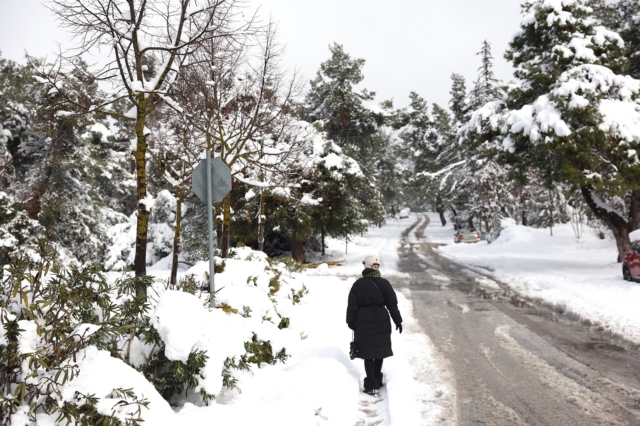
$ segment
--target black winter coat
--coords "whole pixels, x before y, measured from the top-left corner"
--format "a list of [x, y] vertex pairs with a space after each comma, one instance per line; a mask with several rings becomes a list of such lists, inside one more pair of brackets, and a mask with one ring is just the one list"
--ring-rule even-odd
[[390, 283], [386, 279], [379, 277], [364, 277], [375, 270], [367, 268], [363, 272], [363, 278], [359, 278], [353, 285], [349, 294], [346, 320], [349, 327], [355, 331], [355, 339], [358, 349], [357, 357], [364, 359], [382, 359], [393, 355], [391, 347], [391, 325], [389, 314], [397, 326], [403, 322], [397, 306], [398, 302], [395, 292]]

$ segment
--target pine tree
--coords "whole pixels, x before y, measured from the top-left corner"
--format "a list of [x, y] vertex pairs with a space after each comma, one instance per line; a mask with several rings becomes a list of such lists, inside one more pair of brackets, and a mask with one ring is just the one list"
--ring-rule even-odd
[[624, 41], [627, 48], [627, 57], [629, 61], [629, 68], [624, 73], [640, 80], [640, 0], [619, 0], [614, 2], [610, 2], [603, 0], [591, 0], [586, 3], [594, 9], [594, 16], [600, 24], [619, 33]]
[[479, 68], [479, 75], [477, 79], [474, 83], [474, 86], [469, 95], [468, 107], [469, 111], [474, 111], [489, 102], [502, 99], [504, 95], [500, 87], [500, 82], [495, 76], [493, 69], [493, 57], [491, 53], [491, 44], [485, 40], [480, 51], [476, 54], [481, 57], [481, 65]]
[[453, 114], [453, 122], [452, 126], [455, 131], [467, 121], [468, 117], [468, 104], [466, 84], [465, 80], [463, 76], [455, 73], [451, 74], [452, 86], [450, 92], [451, 98], [449, 102], [449, 107]]
[[[593, 214], [607, 224], [616, 239], [620, 259], [630, 246], [628, 233], [640, 225], [640, 163], [635, 156], [639, 148], [640, 134], [629, 129], [626, 118], [615, 111], [624, 110], [636, 120], [640, 119], [640, 85], [637, 80], [619, 75], [626, 67], [624, 42], [618, 34], [601, 26], [594, 26], [591, 9], [578, 0], [554, 2], [540, 0], [527, 2], [523, 6], [524, 17], [521, 32], [514, 38], [506, 55], [516, 68], [516, 74], [523, 82], [522, 86], [509, 91], [506, 102], [510, 109], [502, 113], [501, 128], [506, 134], [497, 138], [494, 146], [503, 150], [505, 159], [526, 181], [526, 172], [532, 168], [546, 190], [553, 191], [558, 182], [578, 186]], [[628, 216], [619, 213], [604, 201], [607, 195], [625, 196], [629, 201]]]
[[625, 69], [625, 61], [621, 57], [624, 47], [618, 34], [612, 32], [603, 27], [594, 26], [591, 19], [592, 9], [585, 6], [583, 0], [566, 0], [554, 2], [547, 0], [528, 0], [521, 5], [523, 15], [521, 30], [510, 43], [505, 58], [512, 63], [515, 69], [514, 76], [525, 83], [520, 88], [513, 91], [509, 98], [509, 107], [516, 108], [535, 101], [538, 97], [547, 93], [565, 71], [582, 64], [605, 64], [617, 73]]
[[345, 52], [342, 45], [335, 43], [330, 47], [331, 58], [322, 63], [315, 79], [310, 82], [311, 87], [307, 96], [303, 116], [307, 121], [312, 122], [320, 121], [329, 138], [345, 150], [348, 155], [356, 156], [357, 161], [371, 154], [371, 137], [377, 130], [374, 114], [363, 106], [363, 102], [373, 100], [375, 93], [364, 89], [360, 92], [355, 91], [355, 86], [363, 81], [364, 77], [362, 70], [365, 63], [365, 59], [355, 59]]
[[410, 100], [409, 106], [400, 112], [400, 123], [403, 124], [399, 132], [400, 139], [403, 141], [403, 145], [406, 155], [414, 159], [414, 173], [419, 173], [428, 169], [430, 158], [434, 158], [437, 154], [435, 147], [431, 145], [428, 139], [429, 134], [433, 131], [433, 119], [428, 109], [428, 102], [415, 92], [411, 92], [409, 96]]

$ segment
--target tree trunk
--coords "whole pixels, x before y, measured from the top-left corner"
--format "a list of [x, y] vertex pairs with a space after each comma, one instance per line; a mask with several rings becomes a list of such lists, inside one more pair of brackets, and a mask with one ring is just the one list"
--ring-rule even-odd
[[294, 230], [292, 234], [292, 239], [291, 243], [292, 251], [292, 258], [298, 262], [303, 263], [306, 261], [304, 249], [305, 240], [300, 238], [298, 231]]
[[263, 191], [261, 191], [260, 196], [259, 205], [258, 228], [258, 251], [264, 251], [264, 232], [266, 223], [266, 218], [263, 219], [264, 215], [264, 210]]
[[343, 110], [341, 114], [342, 123], [343, 127], [344, 135], [344, 142], [343, 147], [344, 147], [348, 146], [349, 142], [348, 133], [348, 128], [350, 121], [350, 111], [348, 110]]
[[[135, 259], [134, 266], [135, 276], [146, 275], [146, 261], [148, 224], [150, 216], [150, 211], [144, 202], [146, 198], [147, 194], [146, 163], [146, 153], [147, 147], [144, 126], [145, 122], [143, 109], [138, 105], [137, 112], [136, 128], [137, 144], [136, 150], [132, 152], [136, 160], [137, 190], [138, 205], [137, 210], [137, 225]], [[139, 284], [136, 290], [136, 296], [146, 298], [147, 296], [147, 289], [143, 284]]]
[[553, 204], [553, 200], [551, 194], [551, 190], [548, 190], [549, 207], [550, 225], [550, 235], [553, 236], [553, 225], [554, 227], [553, 212], [554, 208]]
[[[629, 234], [632, 230], [629, 223], [615, 211], [607, 206], [593, 191], [591, 185], [581, 186], [581, 191], [584, 199], [591, 210], [597, 218], [603, 221], [612, 232], [616, 241], [618, 252], [618, 257], [617, 261], [622, 262], [623, 255], [630, 249], [631, 245]], [[640, 214], [640, 190], [634, 190], [632, 193], [632, 201], [630, 205], [630, 216], [632, 219], [632, 223], [636, 223]]]
[[325, 229], [323, 226], [321, 229], [321, 240], [322, 252], [322, 256], [326, 255], [325, 254]]
[[470, 217], [468, 220], [468, 225], [471, 229], [475, 229], [475, 227], [473, 223], [473, 217]]
[[440, 207], [437, 211], [439, 214], [440, 219], [443, 227], [444, 226], [445, 226], [447, 222], [444, 214], [444, 210]]
[[528, 226], [528, 221], [526, 213], [527, 212], [523, 210], [522, 213], [522, 225], [524, 226]]
[[222, 254], [221, 255], [222, 258], [227, 258], [229, 253], [229, 248], [230, 240], [229, 242], [230, 232], [229, 228], [230, 226], [230, 193], [226, 195], [226, 196], [223, 202], [223, 207], [224, 211], [223, 222], [222, 243], [221, 250]]
[[182, 192], [180, 188], [178, 188], [177, 193], [176, 220], [176, 225], [174, 233], [173, 246], [173, 254], [170, 281], [171, 286], [176, 284], [179, 255], [180, 245], [181, 222], [182, 204], [183, 196]]

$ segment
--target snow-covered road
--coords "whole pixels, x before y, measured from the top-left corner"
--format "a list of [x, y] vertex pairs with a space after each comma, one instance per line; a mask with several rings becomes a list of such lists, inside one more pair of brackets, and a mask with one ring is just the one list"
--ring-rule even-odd
[[[455, 378], [458, 422], [462, 425], [482, 424], [501, 425], [565, 425], [639, 424], [640, 379], [637, 372], [640, 368], [637, 352], [611, 343], [601, 330], [591, 328], [520, 299], [504, 285], [441, 256], [434, 248], [443, 243], [451, 243], [453, 230], [433, 221], [424, 230], [425, 237], [436, 244], [422, 240], [419, 225], [414, 239], [406, 238], [401, 244], [399, 270], [410, 275], [407, 286], [418, 323], [448, 361]], [[451, 250], [465, 250], [465, 245], [454, 245]], [[478, 252], [484, 247], [475, 245]]]
[[[372, 397], [360, 392], [358, 425], [402, 426], [419, 425], [456, 425], [456, 395], [447, 364], [415, 318], [412, 301], [407, 297], [410, 291], [397, 291], [400, 310], [404, 320], [404, 331], [401, 335], [394, 331], [392, 338], [394, 356], [384, 360], [385, 385], [377, 397]], [[410, 275], [397, 269], [400, 263], [399, 252], [403, 235], [419, 218], [413, 213], [410, 218], [399, 220], [390, 219], [382, 228], [372, 227], [367, 234], [350, 240], [346, 257], [344, 240], [329, 239], [326, 259], [345, 259], [344, 265], [332, 267], [323, 266], [309, 271], [310, 275], [331, 282], [339, 278], [342, 283], [338, 300], [345, 300], [335, 311], [341, 322], [341, 327], [347, 327], [344, 323], [347, 297], [351, 284], [360, 276], [363, 269], [362, 260], [367, 254], [378, 254], [381, 259], [381, 272], [397, 290], [408, 282]], [[362, 360], [356, 359], [351, 364], [358, 372], [357, 378], [361, 389], [365, 374]], [[321, 257], [313, 261], [323, 261]]]

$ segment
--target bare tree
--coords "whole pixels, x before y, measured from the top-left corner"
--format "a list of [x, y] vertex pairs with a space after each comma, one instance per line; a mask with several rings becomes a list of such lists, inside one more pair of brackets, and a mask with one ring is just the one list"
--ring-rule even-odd
[[190, 190], [193, 171], [198, 164], [202, 149], [202, 145], [196, 136], [198, 134], [183, 116], [165, 106], [161, 119], [163, 123], [153, 127], [152, 134], [157, 141], [154, 148], [149, 151], [153, 159], [157, 171], [171, 192], [176, 198], [176, 214], [173, 243], [173, 254], [170, 284], [175, 285], [177, 280], [177, 271], [181, 246], [182, 214], [184, 198]]
[[[147, 228], [151, 210], [147, 206], [147, 139], [149, 132], [145, 126], [147, 119], [163, 101], [172, 104], [171, 88], [180, 76], [180, 68], [196, 55], [203, 45], [217, 39], [232, 39], [242, 36], [245, 30], [250, 27], [252, 19], [243, 19], [240, 0], [51, 0], [50, 8], [57, 16], [61, 25], [68, 29], [78, 43], [78, 47], [59, 55], [57, 63], [72, 67], [81, 55], [97, 49], [108, 52], [108, 62], [92, 74], [96, 80], [110, 82], [112, 95], [80, 103], [75, 95], [66, 95], [55, 74], [50, 71], [42, 73], [77, 113], [103, 112], [135, 124], [135, 146], [132, 153], [136, 166], [138, 208], [135, 268], [136, 275], [146, 274], [146, 260]], [[118, 114], [111, 106], [116, 100], [128, 100], [130, 108], [127, 112]], [[138, 296], [146, 296], [146, 288], [139, 288]]]
[[[244, 40], [243, 44], [236, 39], [223, 39], [209, 40], [191, 64], [182, 70], [183, 75], [179, 84], [174, 87], [174, 98], [180, 102], [175, 109], [183, 112], [190, 123], [203, 134], [205, 144], [231, 168], [234, 179], [259, 188], [261, 201], [264, 191], [271, 188], [283, 186], [291, 176], [288, 166], [302, 154], [300, 139], [296, 136], [302, 129], [292, 124], [294, 120], [291, 114], [292, 102], [302, 93], [302, 85], [295, 71], [290, 77], [282, 69], [279, 62], [284, 50], [276, 43], [276, 26], [269, 22], [254, 38]], [[229, 247], [230, 199], [229, 194], [221, 206], [223, 222], [219, 228], [220, 246], [223, 258], [227, 256]], [[263, 211], [259, 211], [259, 241], [263, 240], [264, 230]]]

